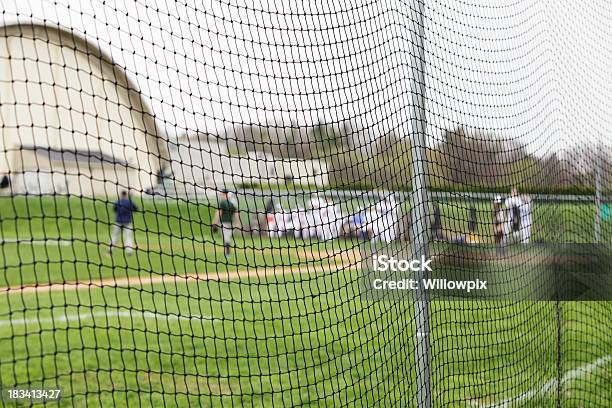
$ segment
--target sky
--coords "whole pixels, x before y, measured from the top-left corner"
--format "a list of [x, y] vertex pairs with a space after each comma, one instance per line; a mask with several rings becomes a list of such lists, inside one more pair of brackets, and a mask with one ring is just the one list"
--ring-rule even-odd
[[[390, 0], [274, 1], [116, 0], [3, 0], [2, 24], [33, 21], [64, 26], [102, 48], [136, 82], [168, 139], [198, 131], [222, 135], [227, 127], [237, 123], [251, 124], [270, 123], [300, 126], [351, 119], [364, 124], [366, 139], [391, 131], [412, 138], [412, 93], [415, 89], [418, 18], [416, 2]], [[612, 6], [604, 1], [591, 1], [588, 8], [574, 1], [424, 1], [426, 105], [428, 144], [436, 144], [445, 130], [460, 126], [523, 143], [530, 152], [540, 155], [603, 143], [608, 146], [612, 137], [612, 67]]]

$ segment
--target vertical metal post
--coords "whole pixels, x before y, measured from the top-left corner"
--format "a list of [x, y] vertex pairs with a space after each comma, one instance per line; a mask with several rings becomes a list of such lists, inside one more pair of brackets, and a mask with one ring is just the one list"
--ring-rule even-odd
[[601, 240], [601, 179], [601, 173], [603, 165], [602, 160], [601, 161], [603, 146], [599, 142], [598, 147], [596, 152], [597, 156], [595, 163], [595, 202], [596, 206], [594, 224], [595, 228], [595, 242], [599, 243]]
[[[425, 58], [424, 39], [425, 35], [424, 10], [424, 0], [416, 0], [417, 4], [415, 20], [416, 26], [414, 41], [415, 47], [413, 52], [412, 67], [413, 77], [412, 102], [414, 109], [414, 115], [412, 119], [412, 128], [414, 136], [412, 140], [412, 213], [413, 259], [419, 259], [423, 256], [429, 258], [429, 232], [428, 199], [426, 181], [426, 145], [427, 141], [425, 99], [426, 95], [425, 72]], [[431, 407], [430, 378], [429, 320], [429, 307], [427, 293], [423, 286], [423, 279], [427, 277], [425, 272], [418, 272], [419, 290], [416, 292], [414, 306], [416, 334], [415, 343], [415, 358], [417, 389], [417, 407], [422, 408], [427, 408]]]

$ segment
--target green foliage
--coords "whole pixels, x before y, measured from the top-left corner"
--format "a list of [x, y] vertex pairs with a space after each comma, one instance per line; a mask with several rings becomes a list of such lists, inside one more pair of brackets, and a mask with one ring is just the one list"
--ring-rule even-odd
[[[580, 166], [569, 166], [555, 154], [544, 157], [538, 157], [528, 154], [523, 146], [514, 141], [506, 141], [490, 134], [480, 134], [468, 135], [464, 129], [460, 128], [445, 133], [443, 140], [435, 146], [427, 149], [427, 182], [430, 190], [435, 191], [464, 192], [483, 192], [507, 194], [513, 186], [525, 193], [587, 195], [594, 195], [593, 176], [589, 171], [582, 171]], [[411, 191], [412, 152], [409, 139], [400, 139], [392, 133], [381, 138], [377, 146], [366, 155], [353, 149], [331, 154], [326, 157], [330, 171], [330, 184], [332, 188], [352, 190], [390, 189], [401, 191]], [[610, 192], [610, 187], [604, 184], [605, 193]]]

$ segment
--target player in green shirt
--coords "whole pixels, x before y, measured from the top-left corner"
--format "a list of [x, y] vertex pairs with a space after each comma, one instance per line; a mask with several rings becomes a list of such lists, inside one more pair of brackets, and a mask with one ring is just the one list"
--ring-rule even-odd
[[213, 222], [213, 225], [220, 224], [224, 245], [225, 256], [227, 257], [231, 255], [231, 245], [235, 220], [238, 215], [238, 210], [234, 203], [229, 198], [227, 190], [223, 190], [220, 196], [217, 211], [215, 216], [216, 222]]

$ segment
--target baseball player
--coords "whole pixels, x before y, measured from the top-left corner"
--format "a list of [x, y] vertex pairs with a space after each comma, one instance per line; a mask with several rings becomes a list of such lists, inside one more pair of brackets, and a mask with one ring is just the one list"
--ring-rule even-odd
[[227, 190], [224, 190], [220, 193], [218, 206], [215, 217], [215, 221], [213, 221], [213, 225], [219, 224], [221, 229], [223, 239], [225, 256], [227, 257], [231, 256], [231, 247], [233, 236], [234, 227], [238, 214], [238, 210], [236, 205], [233, 200], [230, 199], [229, 194]]
[[111, 254], [114, 246], [116, 246], [120, 237], [122, 230], [123, 232], [123, 243], [127, 254], [130, 255], [133, 253], [134, 242], [133, 241], [133, 213], [139, 210], [131, 200], [127, 191], [122, 191], [118, 200], [114, 204], [113, 209], [115, 213], [115, 223], [113, 226], [111, 234], [111, 241], [108, 253]]

